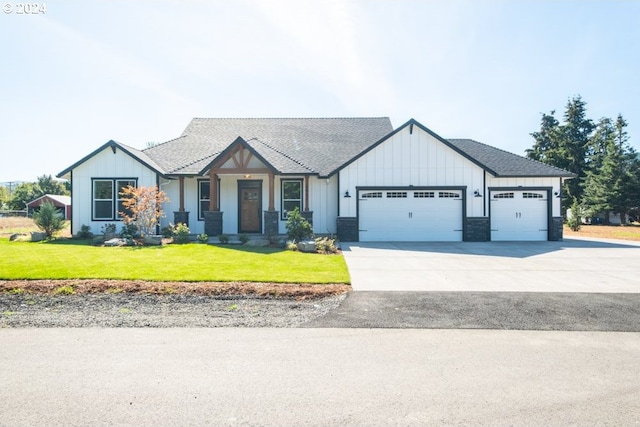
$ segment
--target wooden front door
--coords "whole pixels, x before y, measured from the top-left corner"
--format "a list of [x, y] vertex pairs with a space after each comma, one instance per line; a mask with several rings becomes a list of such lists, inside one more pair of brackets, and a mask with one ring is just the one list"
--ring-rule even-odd
[[239, 189], [239, 233], [261, 233], [261, 207], [262, 203], [261, 190], [261, 181], [238, 181]]

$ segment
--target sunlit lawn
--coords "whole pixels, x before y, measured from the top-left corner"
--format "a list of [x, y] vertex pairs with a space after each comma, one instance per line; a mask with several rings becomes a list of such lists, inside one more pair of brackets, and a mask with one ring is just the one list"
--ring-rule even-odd
[[349, 275], [344, 259], [341, 255], [329, 255], [309, 254], [270, 248], [206, 245], [194, 243], [182, 245], [175, 244], [159, 247], [104, 247], [92, 246], [85, 242], [63, 239], [52, 242], [11, 242], [6, 238], [0, 238], [0, 280], [7, 279], [110, 279], [164, 281], [239, 281], [293, 283], [349, 283]]
[[575, 232], [565, 225], [564, 229], [564, 235], [568, 237], [574, 236], [616, 239], [640, 241], [640, 224], [634, 223], [633, 224], [612, 226], [598, 225], [582, 225], [579, 231]]

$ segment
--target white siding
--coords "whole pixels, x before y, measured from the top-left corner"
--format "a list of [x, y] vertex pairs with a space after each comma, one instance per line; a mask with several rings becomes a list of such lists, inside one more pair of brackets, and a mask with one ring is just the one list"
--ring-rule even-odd
[[[408, 126], [378, 146], [355, 161], [339, 172], [340, 180], [340, 216], [355, 217], [357, 204], [356, 187], [369, 186], [373, 187], [380, 186], [467, 186], [467, 217], [483, 216], [483, 198], [476, 198], [472, 195], [477, 188], [483, 194], [483, 169], [418, 127], [414, 125], [412, 135]], [[341, 197], [348, 190], [352, 198]]]
[[157, 186], [156, 173], [139, 162], [126, 153], [116, 148], [115, 154], [110, 147], [106, 147], [104, 150], [87, 160], [72, 171], [72, 193], [73, 201], [72, 208], [73, 234], [77, 233], [82, 225], [88, 225], [93, 233], [98, 234], [106, 223], [121, 223], [114, 221], [92, 221], [92, 205], [93, 201], [92, 188], [92, 178], [137, 178], [139, 186]]

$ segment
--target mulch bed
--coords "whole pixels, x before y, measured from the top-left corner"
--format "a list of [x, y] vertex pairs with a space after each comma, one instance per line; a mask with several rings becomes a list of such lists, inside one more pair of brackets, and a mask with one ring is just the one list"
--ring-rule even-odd
[[230, 296], [234, 295], [261, 298], [283, 298], [299, 300], [306, 300], [344, 294], [351, 290], [351, 286], [346, 284], [295, 284], [273, 283], [235, 282], [162, 282], [140, 281], [106, 280], [18, 280], [0, 281], [0, 293], [20, 293], [47, 294], [51, 295], [69, 293], [68, 287], [66, 292], [60, 292], [60, 288], [71, 286], [73, 294], [120, 293], [145, 294], [185, 294], [215, 296]]

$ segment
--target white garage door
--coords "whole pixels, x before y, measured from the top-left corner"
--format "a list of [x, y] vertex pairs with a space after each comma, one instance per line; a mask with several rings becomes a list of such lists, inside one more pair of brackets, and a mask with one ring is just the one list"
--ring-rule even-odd
[[368, 190], [359, 192], [359, 235], [361, 241], [462, 241], [462, 191], [440, 190], [393, 190]]
[[491, 241], [548, 241], [548, 200], [546, 191], [491, 191], [491, 206]]

